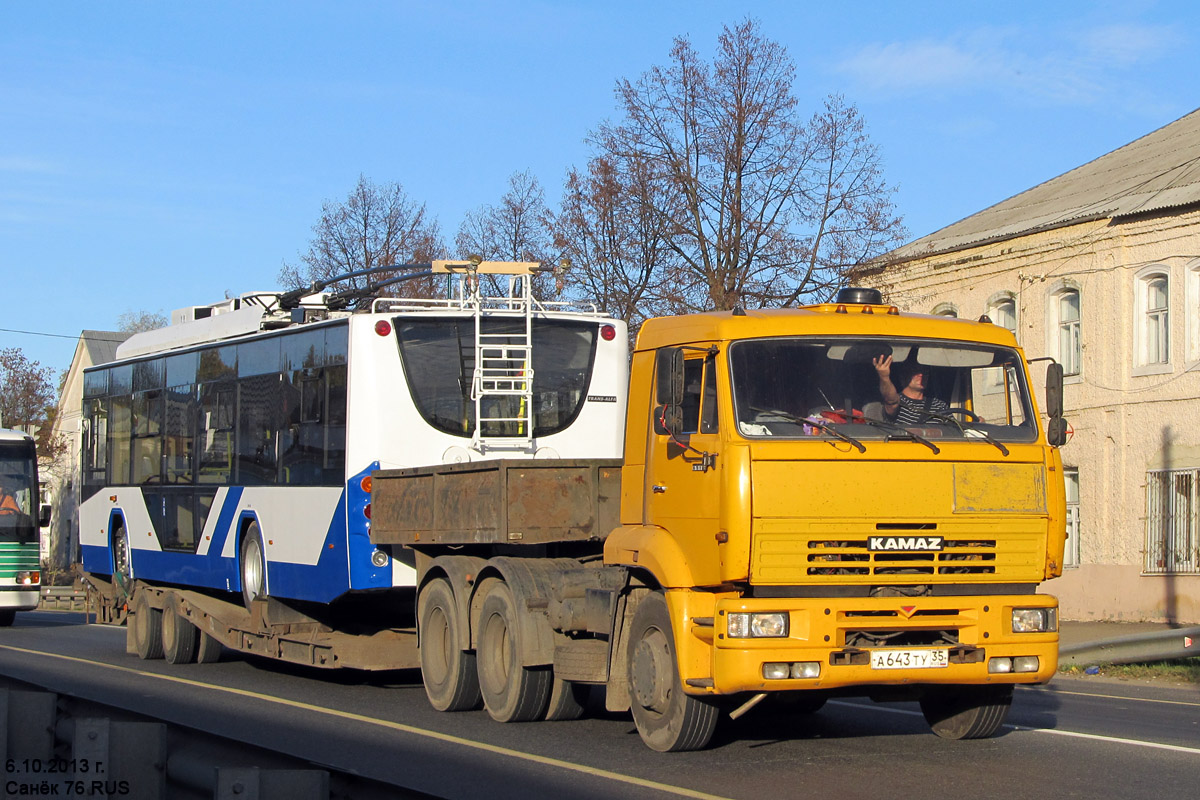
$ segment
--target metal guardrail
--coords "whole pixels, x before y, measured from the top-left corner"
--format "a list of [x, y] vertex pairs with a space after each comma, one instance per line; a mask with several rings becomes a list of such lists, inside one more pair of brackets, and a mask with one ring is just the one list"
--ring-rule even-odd
[[1200, 657], [1200, 625], [1131, 635], [1068, 646], [1060, 648], [1059, 666], [1105, 664], [1125, 664], [1195, 657]]

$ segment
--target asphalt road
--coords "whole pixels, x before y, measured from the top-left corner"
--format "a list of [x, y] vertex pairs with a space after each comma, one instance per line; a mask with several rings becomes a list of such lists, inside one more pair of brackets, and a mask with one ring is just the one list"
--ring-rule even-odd
[[834, 700], [816, 715], [796, 716], [764, 703], [736, 721], [724, 721], [709, 751], [661, 755], [644, 748], [628, 716], [604, 713], [602, 703], [584, 719], [570, 722], [499, 725], [481, 711], [442, 715], [429, 708], [417, 672], [370, 673], [309, 670], [231, 654], [218, 664], [174, 666], [125, 654], [124, 629], [82, 624], [82, 614], [65, 612], [19, 613], [15, 627], [0, 630], [0, 674], [216, 734], [284, 751], [295, 756], [442, 797], [528, 798], [532, 796], [595, 798], [894, 798], [898, 797], [1047, 798], [1196, 798], [1200, 771], [1200, 689], [1056, 679], [1049, 687], [1019, 689], [1004, 732], [989, 740], [949, 742], [930, 734], [915, 704], [878, 704], [858, 699]]

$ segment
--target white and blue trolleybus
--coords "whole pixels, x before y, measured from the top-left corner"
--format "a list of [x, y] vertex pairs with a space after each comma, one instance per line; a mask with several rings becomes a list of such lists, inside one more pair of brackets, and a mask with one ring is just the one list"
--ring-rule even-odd
[[[129, 610], [133, 584], [194, 590], [188, 616], [205, 631], [203, 595], [253, 608], [256, 597], [279, 600], [313, 618], [349, 629], [411, 605], [415, 573], [411, 552], [382, 550], [370, 542], [370, 475], [374, 470], [506, 458], [620, 458], [628, 377], [626, 325], [584, 306], [536, 301], [531, 287], [542, 268], [535, 263], [473, 261], [415, 265], [400, 276], [443, 276], [448, 299], [370, 297], [370, 291], [325, 292], [332, 280], [297, 292], [261, 292], [174, 312], [170, 327], [137, 334], [119, 346], [116, 361], [85, 371], [82, 501], [79, 512], [82, 565], [95, 584], [104, 583], [111, 617]], [[151, 657], [158, 654], [162, 609], [148, 592], [132, 636]], [[177, 643], [170, 623], [164, 631], [169, 658], [188, 660], [205, 644]]]

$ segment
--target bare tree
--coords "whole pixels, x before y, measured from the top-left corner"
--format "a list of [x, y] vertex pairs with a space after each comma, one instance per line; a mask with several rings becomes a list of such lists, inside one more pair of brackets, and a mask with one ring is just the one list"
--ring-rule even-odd
[[[299, 288], [346, 273], [394, 264], [423, 263], [442, 256], [444, 251], [438, 224], [428, 216], [425, 206], [410, 199], [399, 183], [377, 185], [362, 175], [344, 202], [325, 201], [320, 219], [313, 227], [313, 238], [297, 264], [285, 264], [278, 276], [281, 283], [290, 288]], [[341, 288], [364, 289], [394, 277], [396, 273], [386, 273], [348, 279]]]
[[0, 348], [0, 426], [28, 431], [35, 436], [40, 456], [54, 459], [59, 453], [63, 444], [51, 440], [51, 422], [56, 400], [51, 369], [42, 367], [39, 362], [29, 360], [20, 348]]
[[[455, 238], [455, 243], [459, 256], [477, 255], [487, 260], [534, 261], [551, 265], [555, 260], [549, 213], [544, 201], [544, 193], [538, 179], [528, 170], [510, 175], [509, 188], [497, 205], [484, 205], [466, 214]], [[545, 297], [557, 292], [557, 287], [551, 286], [544, 276], [539, 276], [534, 279], [539, 296]], [[487, 279], [490, 293], [500, 293], [503, 287], [489, 276]]]
[[891, 203], [892, 190], [884, 183], [879, 152], [870, 142], [857, 109], [835, 96], [807, 124], [800, 118], [792, 89], [795, 67], [784, 47], [762, 35], [757, 22], [749, 20], [722, 32], [713, 64], [703, 62], [687, 38], [677, 38], [667, 67], [653, 67], [635, 81], [620, 80], [615, 91], [625, 118], [616, 124], [603, 123], [590, 137], [598, 158], [620, 172], [619, 182], [633, 182], [638, 169], [657, 184], [640, 197], [657, 233], [674, 255], [659, 280], [665, 301], [688, 308], [728, 309], [741, 302], [763, 306], [826, 298], [851, 270], [902, 240], [905, 233]]
[[134, 312], [130, 310], [119, 315], [117, 319], [117, 330], [128, 333], [137, 333], [166, 327], [170, 322], [162, 312], [151, 312], [143, 310]]

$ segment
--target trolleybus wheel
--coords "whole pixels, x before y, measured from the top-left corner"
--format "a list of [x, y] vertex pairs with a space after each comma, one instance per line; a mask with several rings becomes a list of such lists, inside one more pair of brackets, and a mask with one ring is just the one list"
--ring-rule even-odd
[[247, 610], [252, 610], [252, 604], [255, 597], [266, 597], [265, 568], [265, 560], [261, 533], [257, 522], [251, 522], [240, 547], [241, 587], [244, 603]]
[[632, 713], [638, 732], [647, 746], [659, 752], [697, 750], [705, 747], [715, 731], [719, 716], [719, 708], [715, 698], [685, 694], [678, 673], [670, 616], [664, 596], [656, 591], [642, 599], [635, 612], [630, 630], [627, 664], [627, 674], [630, 691]]
[[166, 661], [171, 664], [186, 664], [195, 662], [200, 631], [186, 618], [179, 614], [174, 601], [169, 599], [161, 615], [161, 633], [162, 645]]
[[0, 609], [0, 627], [9, 627], [14, 623], [16, 611], [13, 609]]
[[476, 628], [478, 632], [477, 665], [480, 688], [485, 708], [493, 719], [502, 722], [529, 721], [542, 718], [546, 712], [551, 691], [552, 673], [548, 667], [526, 667], [521, 664], [522, 636], [516, 603], [511, 590], [505, 582], [497, 580], [485, 586]]
[[125, 590], [129, 591], [132, 575], [128, 539], [123, 526], [119, 523], [112, 535], [112, 551], [114, 575], [114, 580], [120, 582]]
[[1013, 695], [1013, 686], [978, 686], [931, 688], [920, 699], [920, 707], [933, 732], [945, 739], [970, 739], [990, 737], [1001, 727], [1008, 713]]
[[146, 660], [163, 658], [164, 654], [162, 639], [162, 611], [151, 607], [148, 601], [146, 592], [142, 589], [134, 599], [134, 616], [131, 622], [131, 630], [135, 651], [140, 658]]
[[418, 600], [418, 613], [420, 628], [420, 660], [423, 683], [431, 705], [439, 711], [461, 711], [477, 708], [481, 699], [475, 655], [461, 650], [455, 600], [451, 586], [444, 578], [431, 580], [422, 590]]

